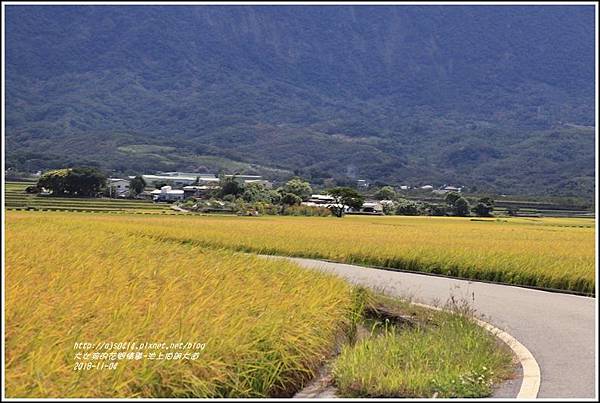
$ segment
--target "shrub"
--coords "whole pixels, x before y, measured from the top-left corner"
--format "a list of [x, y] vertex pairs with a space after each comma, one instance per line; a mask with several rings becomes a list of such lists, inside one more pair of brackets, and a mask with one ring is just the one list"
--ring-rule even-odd
[[400, 200], [399, 198], [398, 204], [396, 210], [396, 214], [400, 215], [404, 215], [411, 216], [419, 215], [419, 208], [418, 204], [412, 201], [405, 199], [401, 198]]
[[478, 216], [484, 217], [488, 217], [492, 216], [492, 212], [494, 207], [494, 202], [492, 199], [488, 197], [484, 197], [484, 198], [479, 199], [477, 205], [471, 210]]
[[25, 188], [25, 192], [31, 194], [36, 194], [41, 192], [41, 189], [37, 186], [31, 185], [33, 186], [28, 186]]

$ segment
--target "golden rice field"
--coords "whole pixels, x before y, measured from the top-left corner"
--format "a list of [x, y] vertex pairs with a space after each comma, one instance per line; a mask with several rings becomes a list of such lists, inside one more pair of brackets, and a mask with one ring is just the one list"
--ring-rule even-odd
[[[137, 236], [145, 222], [90, 214], [6, 212], [6, 358], [6, 396], [11, 397], [236, 397], [287, 396], [304, 380], [310, 378], [332, 348], [336, 337], [349, 326], [354, 310], [352, 289], [346, 282], [328, 275], [300, 269], [291, 263], [263, 259], [233, 252], [160, 241], [148, 236]], [[81, 369], [75, 343], [93, 343], [92, 352], [116, 354], [100, 368], [101, 356], [97, 357], [95, 369]], [[192, 348], [170, 350], [188, 356], [157, 359], [164, 348], [155, 344], [145, 351], [133, 347], [119, 350], [127, 343], [194, 343]], [[135, 351], [156, 355], [152, 359], [121, 356], [117, 353]], [[150, 235], [157, 221], [146, 226]], [[110, 347], [101, 343], [124, 343]]]
[[243, 218], [231, 217], [174, 217], [168, 220], [156, 219], [143, 220], [144, 225], [135, 224], [140, 219], [128, 218], [118, 222], [121, 227], [138, 227], [135, 231], [158, 239], [182, 241], [202, 245], [260, 253], [330, 259], [336, 261], [442, 274], [467, 278], [593, 293], [595, 288], [595, 222], [589, 219], [548, 218], [540, 219], [505, 219], [473, 220], [469, 218], [447, 217], [404, 217], [396, 216], [380, 217], [348, 216], [344, 218], [278, 217]]
[[[77, 219], [92, 222], [95, 229], [102, 229], [117, 234], [134, 234], [140, 238], [185, 243], [198, 246], [248, 252], [330, 259], [337, 261], [435, 273], [484, 280], [594, 293], [595, 287], [595, 221], [591, 219], [563, 218], [528, 219], [524, 218], [480, 219], [441, 217], [404, 217], [396, 216], [380, 217], [348, 216], [342, 219], [331, 217], [287, 217], [275, 216], [253, 217], [218, 216], [141, 216], [125, 215], [113, 216], [96, 214], [83, 216]], [[72, 220], [74, 216], [67, 213], [8, 213], [26, 220], [41, 220], [45, 222]]]

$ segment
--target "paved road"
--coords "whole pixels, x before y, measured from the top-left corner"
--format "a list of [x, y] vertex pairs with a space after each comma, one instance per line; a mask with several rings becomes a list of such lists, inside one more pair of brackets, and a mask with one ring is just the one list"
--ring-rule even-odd
[[[304, 267], [335, 273], [354, 283], [378, 289], [397, 296], [410, 296], [416, 302], [432, 304], [438, 301], [443, 303], [452, 295], [458, 298], [468, 298], [484, 320], [509, 333], [531, 351], [540, 366], [541, 382], [538, 398], [593, 398], [597, 396], [595, 383], [596, 375], [595, 361], [596, 349], [595, 335], [596, 319], [594, 298], [546, 292], [516, 287], [384, 270], [298, 258], [289, 258]], [[518, 390], [518, 385], [513, 389]]]

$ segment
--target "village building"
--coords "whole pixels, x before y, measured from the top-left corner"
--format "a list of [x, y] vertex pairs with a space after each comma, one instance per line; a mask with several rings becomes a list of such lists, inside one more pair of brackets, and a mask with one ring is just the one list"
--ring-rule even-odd
[[306, 201], [301, 203], [301, 205], [312, 207], [319, 207], [328, 208], [337, 207], [341, 207], [341, 205], [335, 203], [335, 198], [329, 195], [314, 194]]
[[129, 195], [130, 186], [130, 182], [128, 179], [116, 178], [107, 178], [107, 187], [110, 197], [123, 197]]
[[448, 186], [444, 186], [442, 190], [444, 190], [448, 192], [459, 192], [459, 194], [462, 190], [462, 187]]
[[375, 201], [365, 201], [359, 211], [362, 213], [364, 213], [383, 214], [383, 206], [381, 202]]
[[462, 187], [449, 186], [445, 185], [440, 188], [441, 189], [435, 190], [434, 189], [434, 193], [439, 194], [443, 194], [451, 192], [461, 193], [462, 189]]
[[[202, 186], [219, 185], [220, 179], [217, 175], [213, 174], [187, 173], [185, 172], [168, 172], [154, 175], [142, 175], [145, 181], [148, 186], [156, 186], [156, 184], [165, 184], [173, 187], [174, 188], [181, 188], [193, 185]], [[226, 178], [234, 178], [235, 181], [241, 184], [250, 183], [261, 183], [269, 188], [273, 185], [268, 181], [264, 180], [261, 176], [255, 175], [235, 175], [229, 174], [223, 176]]]
[[191, 185], [196, 182], [196, 177], [186, 176], [181, 176], [157, 175], [142, 175], [142, 177], [146, 183], [147, 186], [155, 186], [162, 183], [166, 184], [173, 187], [181, 187], [187, 185]]
[[[353, 214], [383, 214], [383, 207], [385, 203], [394, 203], [390, 200], [383, 201], [365, 201], [359, 210], [346, 207], [344, 209], [346, 213]], [[335, 198], [329, 195], [314, 194], [305, 202], [300, 203], [305, 206], [330, 208], [335, 207], [340, 207], [340, 205], [335, 203]]]
[[383, 215], [383, 204], [379, 201], [368, 200], [363, 203], [360, 209], [349, 208], [346, 212], [349, 214], [366, 214], [379, 215]]
[[174, 189], [170, 186], [164, 186], [160, 188], [162, 189], [157, 189], [150, 192], [154, 201], [163, 201], [168, 202], [182, 200], [184, 199], [184, 190]]
[[332, 204], [336, 201], [335, 200], [332, 196], [328, 195], [314, 194], [305, 202], [301, 204], [311, 206], [324, 206]]

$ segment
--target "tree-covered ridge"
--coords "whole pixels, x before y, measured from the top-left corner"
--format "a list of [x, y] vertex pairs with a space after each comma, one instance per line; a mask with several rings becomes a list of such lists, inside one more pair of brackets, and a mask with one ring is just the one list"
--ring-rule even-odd
[[594, 186], [594, 11], [592, 6], [353, 6], [276, 7], [222, 6], [148, 7], [6, 6], [6, 125], [7, 167], [30, 170], [94, 163], [103, 168], [131, 173], [152, 170], [230, 170], [286, 178], [298, 173], [316, 182], [329, 178], [348, 183], [357, 178], [393, 183], [452, 183], [509, 193], [592, 195]]

